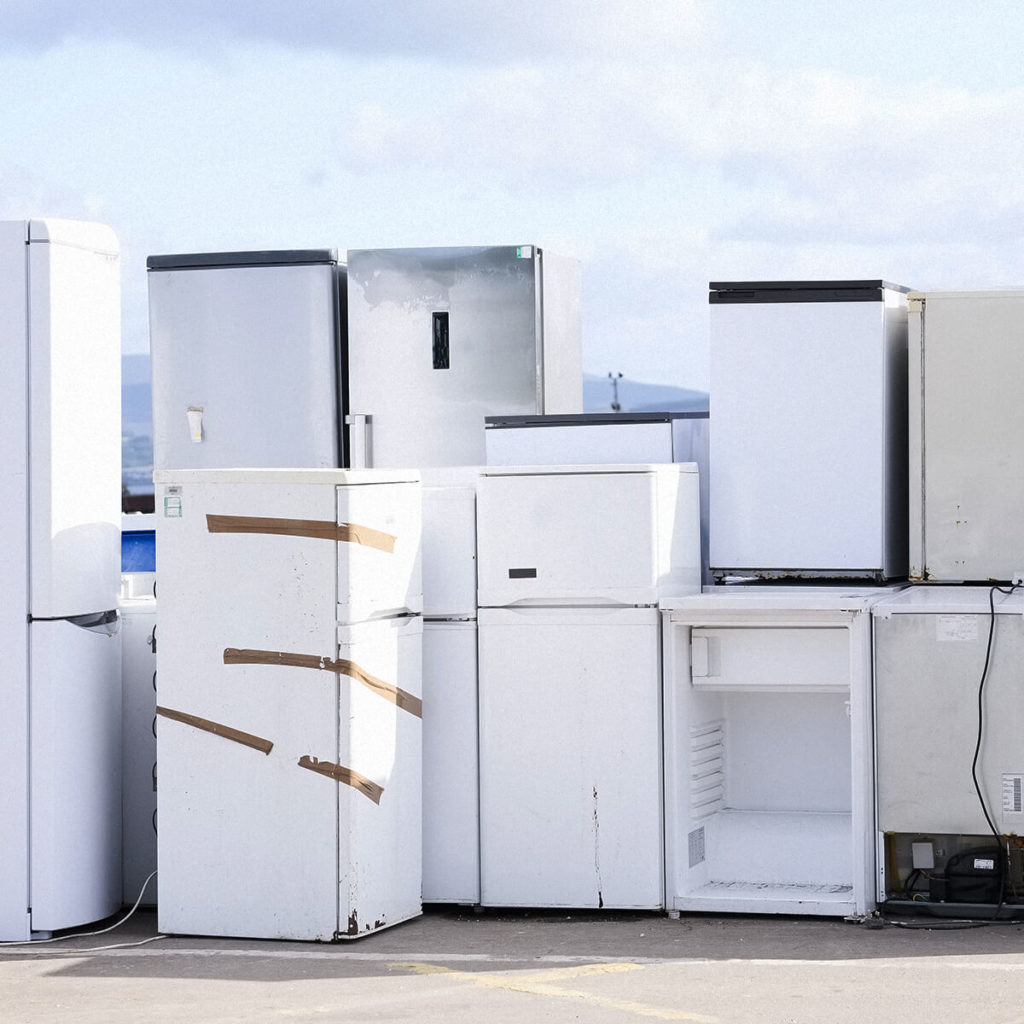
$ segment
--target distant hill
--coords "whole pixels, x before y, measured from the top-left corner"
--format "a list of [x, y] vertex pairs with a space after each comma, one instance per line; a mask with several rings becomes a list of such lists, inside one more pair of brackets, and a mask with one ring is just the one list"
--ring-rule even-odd
[[[618, 396], [622, 412], [668, 412], [683, 411], [688, 412], [707, 411], [709, 407], [709, 396], [707, 392], [682, 387], [633, 381], [624, 377], [618, 381]], [[613, 391], [609, 378], [585, 373], [583, 381], [583, 407], [585, 412], [611, 412]]]

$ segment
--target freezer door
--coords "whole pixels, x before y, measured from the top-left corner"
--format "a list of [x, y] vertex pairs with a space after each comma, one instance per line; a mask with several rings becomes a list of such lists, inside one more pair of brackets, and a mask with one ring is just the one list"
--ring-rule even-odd
[[481, 902], [488, 906], [658, 908], [663, 901], [658, 613], [653, 609], [481, 609], [479, 618], [481, 814]]
[[887, 301], [738, 303], [711, 305], [712, 411], [715, 427], [711, 437], [711, 567], [720, 572], [751, 570], [772, 575], [830, 574], [879, 578], [903, 575], [906, 569], [905, 455], [906, 447], [906, 317], [904, 296], [887, 293]]
[[418, 613], [422, 610], [421, 532], [422, 528], [421, 491], [417, 482], [342, 485], [337, 490], [337, 522], [340, 527], [337, 558], [338, 584], [337, 622], [348, 623], [385, 616]]
[[423, 537], [422, 558], [423, 580], [423, 612], [425, 616], [439, 618], [475, 618], [477, 562], [476, 555], [476, 492], [475, 479], [459, 485], [423, 485]]
[[154, 468], [295, 467], [324, 468], [342, 466], [344, 454], [339, 445], [343, 379], [339, 365], [342, 324], [343, 270], [322, 255], [321, 262], [240, 266], [157, 267], [148, 272], [153, 394]]
[[[339, 696], [339, 741], [337, 758], [319, 757], [321, 764], [302, 773], [309, 788], [335, 792], [339, 822], [338, 906], [340, 938], [353, 938], [418, 915], [421, 911], [422, 781], [422, 623], [417, 615], [364, 622], [338, 628]], [[338, 771], [325, 777], [323, 760], [334, 761]], [[317, 758], [317, 747], [305, 752]]]
[[480, 606], [498, 606], [525, 601], [556, 601], [561, 604], [585, 603], [652, 604], [675, 583], [699, 590], [699, 531], [696, 475], [665, 466], [663, 491], [656, 473], [641, 468], [619, 472], [549, 472], [483, 476], [478, 489], [478, 598]]
[[121, 637], [102, 629], [97, 631], [66, 621], [33, 622], [30, 628], [30, 899], [32, 930], [51, 931], [99, 920], [113, 914], [121, 902]]
[[370, 465], [378, 467], [479, 465], [484, 463], [484, 417], [490, 415], [543, 412], [540, 265], [534, 246], [353, 250], [348, 253], [349, 364], [350, 409], [353, 414], [370, 416]]
[[475, 621], [428, 622], [424, 623], [423, 646], [424, 721], [423, 725], [423, 901], [474, 904], [480, 901], [477, 675], [477, 626]]
[[117, 240], [108, 229], [92, 225], [32, 221], [29, 225], [28, 264], [29, 430], [31, 613], [37, 617], [63, 617], [91, 609], [116, 607], [120, 581], [120, 285]]

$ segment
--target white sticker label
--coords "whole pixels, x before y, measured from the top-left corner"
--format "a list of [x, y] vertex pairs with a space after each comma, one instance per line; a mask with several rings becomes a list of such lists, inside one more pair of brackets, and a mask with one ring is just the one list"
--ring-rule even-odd
[[938, 641], [966, 642], [979, 640], [979, 617], [971, 615], [939, 615], [936, 619], [936, 637]]
[[164, 497], [164, 518], [180, 518], [182, 514], [181, 496], [169, 494]]
[[1002, 779], [1002, 807], [1004, 814], [1019, 814], [1024, 813], [1024, 775], [1014, 774], [1003, 774]]
[[995, 863], [994, 859], [988, 858], [974, 858], [973, 863], [974, 870], [984, 870], [991, 871], [995, 869]]

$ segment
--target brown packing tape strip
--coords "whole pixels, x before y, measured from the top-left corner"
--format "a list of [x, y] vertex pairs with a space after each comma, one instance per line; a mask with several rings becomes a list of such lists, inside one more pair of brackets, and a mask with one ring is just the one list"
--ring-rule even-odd
[[273, 747], [272, 741], [194, 715], [159, 706], [155, 709], [158, 715], [183, 723], [258, 750], [265, 754], [269, 754]]
[[332, 659], [311, 655], [248, 649], [226, 648], [223, 657], [224, 664], [266, 664], [323, 670], [350, 677], [415, 717], [422, 718], [422, 700], [406, 691], [375, 677], [348, 659]]
[[355, 543], [375, 548], [386, 553], [393, 553], [396, 540], [395, 536], [369, 527], [350, 523], [338, 524], [326, 521], [241, 516], [213, 515], [207, 514], [208, 533], [261, 534], [307, 537], [317, 539]]
[[300, 758], [298, 765], [341, 783], [351, 786], [379, 805], [380, 799], [384, 791], [382, 787], [353, 769], [335, 763], [323, 761], [309, 755], [305, 755]]

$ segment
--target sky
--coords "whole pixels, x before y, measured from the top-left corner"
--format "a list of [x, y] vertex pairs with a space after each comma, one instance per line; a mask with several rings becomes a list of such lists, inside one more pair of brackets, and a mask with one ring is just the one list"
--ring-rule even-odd
[[123, 245], [124, 351], [144, 352], [148, 345], [145, 259], [149, 254], [283, 248], [536, 244], [581, 261], [585, 370], [653, 382], [708, 389], [708, 281], [881, 278], [920, 290], [1024, 286], [1024, 21], [1017, 4], [861, 0], [857, 3], [731, 0], [456, 0], [364, 2], [349, 0], [180, 0], [170, 5], [123, 0], [0, 0], [0, 220], [48, 216], [102, 221], [115, 229]]

